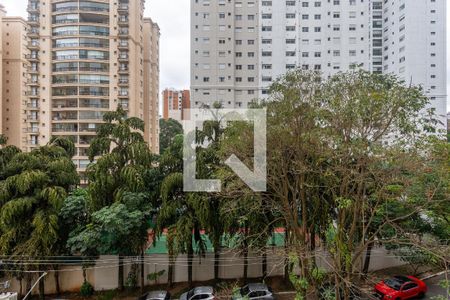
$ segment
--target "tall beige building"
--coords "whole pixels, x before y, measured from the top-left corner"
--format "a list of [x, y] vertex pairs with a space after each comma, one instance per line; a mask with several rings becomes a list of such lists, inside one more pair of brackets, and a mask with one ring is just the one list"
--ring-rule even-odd
[[158, 25], [149, 18], [144, 18], [144, 36], [148, 38], [144, 38], [144, 82], [146, 82], [144, 96], [144, 114], [150, 116], [149, 120], [146, 124], [146, 131], [150, 134], [148, 142], [151, 148], [154, 153], [159, 153], [159, 103], [158, 99], [159, 95], [159, 44], [160, 30]]
[[27, 24], [24, 18], [3, 16], [0, 24], [1, 29], [2, 67], [1, 110], [2, 120], [1, 133], [5, 135], [8, 139], [8, 143], [22, 148], [26, 152], [26, 142], [29, 134], [33, 129], [26, 126], [26, 121], [28, 110], [26, 96], [28, 80], [27, 69], [28, 71], [28, 62], [26, 58], [29, 52], [27, 48]]
[[[2, 59], [3, 53], [2, 48], [1, 46], [0, 49], [0, 90], [1, 92], [2, 90], [2, 72], [3, 74], [2, 67]], [[3, 5], [0, 4], [0, 23], [1, 25], [2, 19], [6, 14], [6, 12], [3, 6]], [[0, 127], [1, 133], [3, 133], [2, 114], [0, 109]], [[2, 46], [2, 26], [0, 26], [0, 45]], [[0, 91], [0, 103], [2, 105], [3, 105], [2, 94]]]
[[[28, 8], [29, 16], [28, 22], [29, 28], [28, 35], [30, 52], [28, 56], [29, 64], [29, 87], [27, 93], [27, 106], [31, 109], [26, 117], [27, 128], [36, 128], [28, 137], [26, 144], [30, 148], [47, 143], [52, 136], [62, 136], [72, 139], [76, 145], [77, 151], [74, 161], [81, 172], [88, 164], [87, 151], [105, 112], [116, 109], [120, 105], [128, 112], [128, 116], [138, 117], [144, 120], [147, 125], [144, 135], [153, 151], [157, 152], [158, 138], [158, 130], [154, 110], [157, 119], [159, 67], [158, 58], [153, 57], [158, 53], [159, 30], [156, 24], [143, 18], [144, 0], [120, 0], [116, 1], [102, 0], [29, 0]], [[149, 61], [154, 65], [151, 69], [146, 68]], [[146, 29], [150, 23], [151, 30]]]

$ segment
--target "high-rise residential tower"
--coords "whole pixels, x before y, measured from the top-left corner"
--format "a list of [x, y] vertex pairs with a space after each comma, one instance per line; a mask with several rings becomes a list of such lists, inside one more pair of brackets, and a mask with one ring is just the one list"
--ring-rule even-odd
[[[154, 30], [147, 30], [143, 16], [144, 0], [54, 0], [50, 1], [38, 0], [29, 0], [28, 9], [29, 15], [28, 24], [30, 79], [27, 103], [29, 110], [26, 121], [31, 128], [37, 128], [37, 131], [30, 134], [27, 141], [28, 149], [48, 142], [52, 136], [63, 136], [71, 139], [76, 143], [77, 151], [74, 161], [81, 172], [88, 165], [87, 150], [106, 111], [114, 110], [120, 105], [127, 111], [128, 115], [141, 118], [148, 124], [155, 124], [154, 113], [150, 113], [158, 104], [158, 89], [159, 67], [147, 70], [146, 63], [151, 60], [157, 67], [158, 59], [150, 57], [151, 53], [159, 52], [157, 48], [145, 51], [146, 46], [153, 47], [159, 41], [159, 31], [154, 24]], [[152, 125], [152, 130], [147, 126], [144, 135], [151, 148], [156, 150], [158, 130]]]
[[246, 107], [250, 100], [266, 97], [268, 88], [275, 79], [290, 69], [298, 67], [305, 69], [321, 71], [326, 76], [357, 67], [377, 73], [394, 73], [407, 82], [423, 85], [431, 100], [431, 105], [444, 120], [446, 109], [446, 0], [271, 0], [191, 0], [191, 102], [193, 107], [219, 102], [226, 107]]
[[[29, 52], [27, 48], [27, 23], [22, 17], [15, 17], [3, 16], [0, 23], [1, 41], [2, 54], [1, 63], [2, 74], [0, 82], [1, 88], [1, 131], [8, 139], [8, 143], [20, 147], [26, 143], [28, 135], [32, 133], [35, 128], [26, 126], [25, 120], [27, 116], [28, 107], [26, 94], [30, 80], [27, 73], [28, 69], [28, 62], [26, 58]], [[21, 148], [26, 151], [26, 146]]]
[[163, 109], [163, 113], [162, 117], [166, 120], [170, 118], [176, 120], [181, 123], [184, 119], [185, 120], [189, 119], [190, 99], [190, 90], [185, 90], [165, 89], [162, 93]]
[[[2, 77], [3, 73], [2, 68], [2, 58], [3, 54], [2, 47], [0, 47], [0, 91], [2, 91], [2, 84], [3, 82]], [[0, 4], [0, 25], [2, 21], [2, 19], [6, 14], [5, 8], [4, 8], [2, 4]], [[0, 112], [0, 128], [2, 131], [1, 133], [3, 133], [3, 128], [2, 119], [3, 119], [1, 109]], [[0, 45], [2, 45], [2, 26], [0, 26]], [[3, 106], [2, 94], [1, 92], [0, 95], [0, 102]]]
[[145, 131], [150, 134], [148, 142], [151, 148], [154, 153], [159, 153], [159, 75], [160, 71], [159, 66], [159, 51], [160, 29], [158, 25], [148, 18], [144, 18], [144, 36], [151, 37], [144, 39], [144, 80], [147, 84], [144, 86], [146, 90], [144, 93], [144, 114], [150, 116], [148, 121], [144, 123], [146, 127]]

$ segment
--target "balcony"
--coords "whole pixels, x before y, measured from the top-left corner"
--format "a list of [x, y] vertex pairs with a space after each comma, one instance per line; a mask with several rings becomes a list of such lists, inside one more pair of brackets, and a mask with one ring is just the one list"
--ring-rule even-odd
[[119, 98], [128, 97], [129, 93], [128, 90], [121, 90], [123, 91], [119, 91]]
[[35, 103], [27, 103], [27, 108], [30, 110], [39, 110], [40, 108], [39, 104]]
[[38, 55], [28, 54], [24, 57], [27, 57], [25, 58], [31, 61], [35, 61], [39, 60], [39, 59]]
[[126, 28], [119, 28], [118, 35], [121, 36], [128, 36], [129, 34], [129, 30]]
[[129, 71], [128, 67], [124, 67], [126, 68], [119, 68], [118, 72], [121, 73], [128, 73]]
[[128, 49], [128, 44], [129, 46], [128, 42], [126, 42], [122, 41], [118, 43], [118, 48], [121, 49]]
[[128, 13], [129, 8], [128, 4], [119, 4], [118, 8], [118, 12], [121, 13]]
[[25, 128], [23, 131], [26, 133], [39, 133], [39, 127], [27, 127], [29, 128]]
[[121, 54], [118, 56], [118, 60], [121, 61], [127, 61], [129, 58], [130, 57], [126, 54]]
[[118, 24], [128, 24], [129, 20], [127, 17], [120, 17], [118, 21]]
[[39, 13], [39, 5], [36, 3], [32, 3], [27, 6], [27, 11], [30, 13]]
[[119, 79], [119, 85], [124, 86], [124, 85], [128, 85], [129, 84], [129, 80], [127, 79]]
[[32, 115], [27, 115], [27, 120], [32, 121], [38, 121], [39, 119], [38, 115], [30, 114]]
[[28, 79], [27, 81], [27, 85], [39, 85], [39, 81], [36, 79]]
[[36, 97], [40, 96], [38, 95], [40, 94], [36, 91], [26, 91], [25, 94], [25, 96]]
[[39, 37], [39, 29], [35, 27], [32, 28], [27, 31], [28, 36], [31, 37]]
[[31, 17], [27, 19], [27, 22], [31, 25], [38, 25], [39, 23], [39, 18], [37, 17], [31, 18]]
[[31, 49], [39, 49], [39, 42], [37, 41], [29, 41], [27, 45], [28, 48]]

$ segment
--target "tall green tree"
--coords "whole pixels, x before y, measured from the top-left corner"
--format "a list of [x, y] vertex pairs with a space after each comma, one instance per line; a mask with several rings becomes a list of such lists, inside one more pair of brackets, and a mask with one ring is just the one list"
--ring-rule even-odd
[[188, 277], [189, 285], [192, 286], [192, 264], [195, 251], [200, 255], [204, 254], [206, 250], [205, 242], [201, 236], [200, 232], [206, 222], [208, 210], [208, 204], [207, 199], [198, 194], [183, 192], [183, 185], [182, 162], [183, 154], [183, 136], [178, 134], [174, 141], [164, 153], [161, 158], [160, 170], [164, 177], [161, 186], [161, 197], [162, 201], [157, 221], [158, 223], [157, 232], [160, 236], [167, 229], [167, 236], [169, 256], [169, 285], [172, 285], [173, 275], [173, 264], [176, 256], [181, 253], [188, 255]]
[[[0, 252], [12, 259], [23, 257], [31, 257], [37, 260], [44, 260], [49, 256], [53, 256], [58, 252], [59, 230], [58, 215], [69, 190], [79, 183], [79, 179], [76, 168], [71, 159], [74, 147], [70, 141], [58, 138], [51, 141], [48, 145], [40, 147], [28, 153], [18, 153], [11, 157], [3, 169], [3, 177], [0, 183], [0, 244]], [[27, 269], [43, 271], [49, 266], [45, 263], [36, 265], [26, 265]], [[44, 299], [44, 282], [42, 279], [39, 284], [40, 298]]]
[[[389, 202], [400, 203], [405, 197], [410, 200], [401, 202], [411, 208], [425, 207], [411, 197], [410, 189], [413, 175], [424, 171], [425, 154], [429, 148], [424, 131], [433, 131], [434, 121], [431, 114], [423, 114], [428, 100], [419, 87], [408, 86], [393, 76], [372, 74], [362, 71], [353, 71], [336, 75], [326, 80], [318, 73], [296, 70], [280, 78], [271, 86], [269, 100], [264, 105], [267, 109], [267, 121], [268, 191], [261, 195], [267, 200], [266, 205], [282, 218], [287, 230], [289, 255], [300, 271], [300, 277], [291, 276], [300, 298], [304, 299], [309, 290], [317, 289], [323, 277], [315, 264], [317, 258], [314, 250], [314, 243], [317, 237], [321, 237], [333, 259], [333, 272], [336, 289], [335, 296], [348, 299], [360, 272], [359, 261], [367, 248], [387, 225], [397, 229], [399, 224], [410, 216], [411, 210], [395, 216], [381, 213]], [[234, 153], [251, 163], [253, 137], [251, 128], [236, 124], [226, 133], [221, 147], [225, 154]], [[228, 176], [228, 186], [233, 188], [234, 195], [249, 195], [248, 191], [239, 179]]]
[[[147, 184], [149, 179], [155, 179], [159, 178], [155, 171], [156, 156], [151, 153], [148, 145], [144, 140], [142, 133], [144, 129], [144, 123], [141, 119], [133, 117], [127, 117], [127, 113], [119, 106], [116, 111], [109, 112], [104, 115], [104, 123], [99, 128], [89, 148], [89, 157], [92, 162], [88, 167], [86, 172], [89, 182], [88, 190], [89, 196], [89, 206], [92, 212], [98, 212], [97, 217], [106, 216], [115, 213], [120, 205], [125, 205], [130, 213], [121, 217], [128, 218], [140, 217], [134, 213], [136, 208], [127, 206], [133, 202], [141, 203], [143, 216], [148, 217], [151, 201], [155, 202], [157, 183]], [[143, 237], [148, 235], [143, 230], [129, 231], [130, 240], [141, 242], [139, 251], [132, 242], [124, 247], [117, 244], [107, 244], [117, 246], [116, 252], [119, 256], [119, 272], [118, 285], [120, 290], [124, 288], [124, 280], [123, 255], [142, 255], [147, 241]], [[135, 229], [135, 220], [128, 220], [133, 226], [127, 227]], [[106, 249], [99, 249], [101, 254]], [[142, 268], [144, 267], [142, 258]]]
[[177, 121], [171, 118], [167, 120], [162, 118], [161, 118], [159, 122], [160, 130], [160, 153], [164, 153], [165, 150], [171, 145], [174, 140], [176, 136], [183, 133], [183, 129], [181, 124]]
[[98, 210], [115, 202], [120, 201], [124, 192], [140, 192], [145, 190], [144, 178], [149, 170], [153, 169], [153, 164], [155, 157], [151, 152], [148, 145], [144, 140], [142, 133], [144, 130], [144, 123], [141, 119], [133, 117], [128, 118], [126, 112], [120, 107], [115, 111], [105, 113], [103, 120], [105, 123], [100, 126], [97, 132], [97, 136], [93, 140], [89, 148], [89, 157], [92, 162], [88, 167], [86, 172], [89, 181], [88, 192], [89, 192], [91, 209], [94, 211]]

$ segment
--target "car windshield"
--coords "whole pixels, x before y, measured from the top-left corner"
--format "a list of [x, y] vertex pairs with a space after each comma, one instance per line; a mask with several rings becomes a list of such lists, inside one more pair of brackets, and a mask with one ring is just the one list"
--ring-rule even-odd
[[385, 284], [391, 288], [398, 291], [401, 287], [401, 283], [394, 279], [388, 279], [384, 281]]
[[248, 295], [250, 292], [249, 287], [247, 286], [245, 286], [241, 288], [240, 291], [241, 295], [244, 296]]

